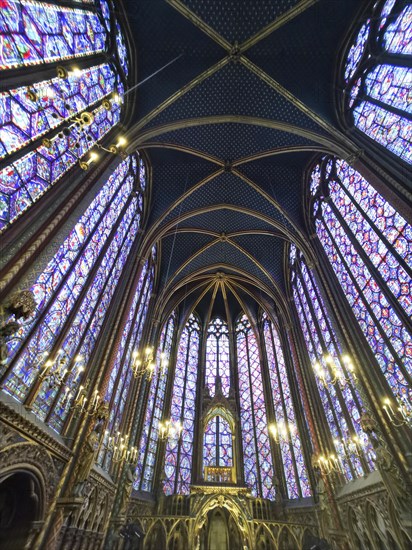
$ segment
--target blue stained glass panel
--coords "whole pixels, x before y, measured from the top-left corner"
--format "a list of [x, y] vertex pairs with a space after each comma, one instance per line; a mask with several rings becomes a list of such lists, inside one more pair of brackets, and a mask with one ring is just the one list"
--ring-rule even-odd
[[71, 136], [62, 136], [58, 135], [52, 139], [50, 147], [40, 146], [34, 151], [30, 152], [0, 171], [0, 231], [5, 229], [9, 225], [33, 204], [92, 148], [98, 140], [104, 136], [120, 119], [120, 106], [116, 104], [110, 111], [101, 106], [93, 110], [94, 120], [87, 133], [80, 133], [74, 128]]
[[[55, 78], [34, 84], [29, 88], [23, 87], [0, 93], [0, 158], [20, 149], [32, 140], [41, 136], [50, 130], [55, 128], [64, 121], [89, 107], [115, 90], [116, 82], [116, 77], [112, 66], [107, 63], [72, 73], [66, 78]], [[38, 97], [34, 100], [29, 99], [29, 90]]]
[[[53, 344], [88, 280], [89, 272], [99, 260], [99, 256], [117, 220], [124, 210], [127, 201], [133, 189], [133, 178], [126, 177], [130, 166], [130, 158], [122, 162], [102, 188], [39, 277], [32, 289], [37, 301], [37, 310], [32, 320], [25, 323], [19, 331], [19, 339], [12, 342], [9, 351], [9, 362], [12, 362], [13, 369], [5, 383], [5, 390], [19, 399], [23, 399], [38, 373], [41, 365], [37, 360], [44, 354], [51, 351]], [[73, 344], [86, 329], [85, 319], [89, 319], [93, 309], [91, 304], [97, 300], [105, 280], [110, 273], [110, 262], [114, 262], [113, 250], [110, 246], [88, 290], [90, 296], [88, 300], [83, 301], [82, 310], [71, 330], [76, 330], [77, 338], [69, 339], [70, 353], [65, 354], [68, 363], [75, 353]], [[139, 225], [138, 200], [134, 198], [113, 240], [113, 247], [119, 250], [122, 246], [121, 235], [125, 234], [125, 227], [129, 228], [130, 235], [134, 234]], [[100, 304], [100, 312], [104, 312], [104, 307], [111, 298], [108, 291]], [[131, 222], [130, 215], [133, 219], [133, 226], [129, 226]], [[123, 252], [122, 261], [126, 260]], [[113, 273], [113, 281], [117, 281]]]
[[58, 6], [41, 2], [26, 0], [2, 0], [0, 15], [0, 70], [56, 61], [63, 59], [76, 58], [105, 51], [107, 33], [100, 20], [98, 14], [90, 11]]
[[199, 339], [200, 326], [195, 317], [191, 315], [183, 331], [179, 342], [173, 387], [171, 410], [171, 420], [182, 424], [182, 431], [180, 439], [173, 438], [167, 440], [165, 455], [165, 481], [164, 490], [167, 495], [174, 493], [183, 494], [188, 494], [191, 475], [195, 413], [196, 388], [198, 367]]
[[372, 18], [380, 23], [372, 29], [369, 20], [363, 24], [348, 52], [345, 66], [344, 79], [348, 86], [345, 92], [350, 121], [361, 131], [407, 163], [412, 163], [412, 147], [411, 140], [412, 130], [410, 96], [412, 80], [412, 70], [407, 66], [406, 57], [412, 53], [412, 8], [409, 4], [399, 13], [395, 13], [400, 4], [390, 0], [384, 3], [376, 3], [372, 10]]
[[258, 344], [248, 319], [244, 315], [236, 325], [236, 337], [239, 383], [240, 412], [244, 460], [245, 482], [251, 487], [253, 495], [271, 499], [275, 497], [273, 483], [274, 473], [268, 431], [268, 427]]

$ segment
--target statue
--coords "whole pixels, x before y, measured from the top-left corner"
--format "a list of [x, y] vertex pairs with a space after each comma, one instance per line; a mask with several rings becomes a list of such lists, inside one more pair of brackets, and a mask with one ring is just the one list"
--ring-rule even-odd
[[378, 436], [376, 432], [377, 427], [375, 419], [368, 413], [364, 411], [360, 420], [363, 431], [368, 434], [376, 455], [375, 464], [381, 475], [387, 491], [396, 508], [400, 510], [406, 510], [408, 505], [408, 495], [405, 489], [405, 485], [403, 481], [393, 456], [383, 442]]
[[122, 489], [120, 503], [119, 511], [119, 515], [123, 515], [126, 514], [128, 504], [133, 487], [134, 479], [134, 471], [131, 464], [127, 464]]
[[274, 475], [272, 479], [273, 486], [275, 490], [275, 503], [277, 504], [281, 504], [282, 502], [283, 494], [282, 496], [282, 491], [280, 483], [280, 481], [277, 475]]
[[331, 522], [330, 509], [326, 485], [323, 478], [321, 471], [319, 467], [314, 468], [316, 486], [315, 487], [315, 494], [317, 498], [319, 506], [319, 510], [320, 522], [323, 532], [323, 536], [327, 538], [329, 528], [331, 527]]
[[108, 404], [103, 400], [98, 407], [95, 416], [96, 420], [94, 426], [83, 447], [82, 448], [75, 467], [74, 479], [75, 477], [73, 492], [74, 496], [82, 496], [83, 488], [86, 481], [95, 462], [95, 456], [98, 449], [102, 432], [109, 412]]
[[376, 454], [375, 464], [381, 475], [385, 486], [391, 499], [398, 510], [404, 510], [407, 508], [408, 500], [408, 495], [405, 489], [405, 485], [401, 477], [393, 456], [383, 443], [378, 438], [375, 434], [370, 434], [371, 442]]

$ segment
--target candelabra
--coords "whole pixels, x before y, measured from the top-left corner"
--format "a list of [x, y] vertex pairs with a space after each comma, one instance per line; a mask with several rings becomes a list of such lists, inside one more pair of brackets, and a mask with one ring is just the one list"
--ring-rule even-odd
[[174, 421], [170, 419], [163, 421], [159, 422], [158, 431], [159, 429], [159, 438], [162, 440], [171, 439], [175, 439], [173, 438], [179, 439], [182, 431], [182, 425], [180, 421]]
[[83, 357], [79, 355], [75, 357], [74, 361], [70, 364], [66, 356], [63, 356], [63, 350], [60, 350], [54, 360], [47, 360], [44, 364], [43, 370], [41, 371], [39, 375], [41, 382], [47, 381], [50, 389], [62, 386], [65, 386], [65, 393], [68, 394], [79, 379], [84, 370]]
[[[338, 383], [342, 386], [348, 383], [356, 381], [356, 377], [355, 368], [352, 361], [348, 355], [342, 355], [341, 360], [345, 368], [345, 370], [342, 367], [331, 355], [327, 354], [322, 358], [325, 365], [324, 367], [319, 361], [314, 363], [313, 368], [315, 373], [318, 377], [322, 384], [326, 387], [330, 384], [334, 385]], [[344, 374], [346, 369], [347, 374]]]
[[150, 380], [152, 377], [154, 372], [155, 366], [152, 347], [147, 347], [143, 352], [135, 351], [133, 353], [133, 359], [131, 367], [134, 377], [137, 378], [145, 376]]
[[367, 450], [368, 443], [364, 441], [357, 435], [353, 435], [353, 436], [347, 439], [344, 438], [340, 439], [334, 439], [334, 444], [338, 454], [338, 457], [342, 465], [342, 463], [344, 458], [355, 457], [363, 458]]
[[[126, 155], [124, 149], [126, 142], [125, 137], [119, 137], [117, 141], [108, 147], [103, 146], [96, 136], [91, 135], [89, 130], [95, 119], [94, 112], [87, 110], [79, 112], [76, 102], [72, 105], [65, 96], [63, 83], [60, 88], [56, 81], [48, 87], [28, 87], [26, 92], [29, 100], [39, 106], [39, 112], [51, 109], [51, 126], [62, 125], [57, 135], [61, 139], [65, 137], [70, 137], [74, 140], [71, 146], [71, 151], [76, 157], [79, 162], [79, 166], [84, 170], [88, 170], [92, 163], [97, 161], [99, 157], [95, 151], [90, 152], [87, 159], [82, 159], [81, 142], [88, 143], [106, 152], [113, 154], [118, 154], [124, 159]], [[113, 92], [102, 100], [100, 104], [103, 109], [109, 111], [122, 104], [122, 98], [117, 92]], [[83, 74], [82, 70], [75, 68], [69, 70], [61, 66], [57, 66], [57, 77], [62, 80], [68, 78], [80, 80]], [[44, 147], [51, 148], [53, 144], [53, 139], [45, 138], [41, 141]], [[62, 105], [68, 115], [63, 117], [60, 113]]]
[[106, 429], [103, 444], [103, 448], [107, 451], [111, 453], [111, 458], [112, 462], [117, 463], [123, 462], [131, 464], [135, 463], [137, 459], [138, 453], [138, 447], [130, 446], [129, 442], [130, 434], [122, 435], [120, 431], [110, 432]]
[[394, 427], [400, 427], [406, 425], [411, 428], [412, 426], [412, 410], [410, 406], [408, 406], [406, 402], [403, 402], [394, 408], [390, 399], [386, 397], [383, 402], [383, 408], [389, 420]]
[[274, 439], [277, 444], [281, 442], [289, 442], [290, 438], [291, 440], [297, 432], [297, 429], [295, 425], [289, 422], [279, 421], [281, 422], [274, 422], [268, 425], [270, 434], [272, 435]]
[[97, 389], [93, 392], [91, 399], [89, 400], [87, 396], [87, 392], [89, 385], [90, 381], [88, 380], [84, 386], [80, 386], [74, 399], [73, 405], [69, 408], [74, 411], [74, 417], [79, 416], [83, 414], [94, 417], [98, 417], [106, 414], [106, 409], [108, 408], [107, 403], [103, 401]]
[[327, 455], [312, 455], [312, 466], [315, 468], [319, 468], [322, 474], [324, 474], [328, 476], [332, 474], [343, 474], [343, 469], [340, 460], [335, 454], [331, 453]]

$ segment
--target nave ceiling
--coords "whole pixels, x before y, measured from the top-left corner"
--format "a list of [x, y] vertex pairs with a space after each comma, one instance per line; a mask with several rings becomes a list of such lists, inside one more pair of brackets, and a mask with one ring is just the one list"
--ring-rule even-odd
[[[241, 303], [255, 312], [258, 305], [275, 303], [287, 315], [285, 267], [288, 243], [295, 242], [304, 252], [309, 262], [315, 260], [304, 221], [307, 202], [304, 187], [306, 171], [315, 155], [321, 152], [330, 152], [346, 158], [357, 151], [344, 134], [337, 115], [339, 62], [354, 19], [362, 20], [361, 12], [369, 2], [322, 0], [221, 0], [124, 0], [127, 22], [134, 40], [137, 81], [142, 82], [133, 98], [133, 127], [129, 134], [130, 148], [138, 148], [147, 154], [152, 171], [152, 195], [149, 222], [144, 241], [147, 247], [158, 242], [161, 259], [158, 307], [169, 304], [169, 311], [181, 300], [187, 310], [195, 306], [205, 316], [215, 293], [217, 309], [223, 295], [230, 296], [231, 312], [236, 313]], [[172, 64], [155, 73], [174, 59]]]

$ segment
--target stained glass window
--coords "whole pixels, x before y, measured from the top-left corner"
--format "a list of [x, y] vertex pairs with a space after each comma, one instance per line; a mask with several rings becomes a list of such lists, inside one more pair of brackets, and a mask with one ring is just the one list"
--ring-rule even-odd
[[228, 328], [226, 323], [220, 318], [216, 318], [209, 323], [206, 344], [206, 385], [208, 388], [211, 396], [215, 396], [216, 386], [216, 378], [220, 377], [223, 395], [228, 396], [230, 387], [229, 343]]
[[[406, 57], [412, 53], [411, 43], [412, 29], [412, 6], [405, 3], [388, 0], [376, 3], [370, 18], [361, 27], [349, 50], [344, 73], [346, 88], [346, 105], [349, 123], [353, 124], [368, 136], [408, 163], [412, 163], [412, 125], [410, 101], [410, 92], [412, 84], [412, 71]], [[371, 24], [372, 19], [376, 24]]]
[[100, 105], [92, 111], [94, 119], [87, 132], [79, 132], [75, 127], [72, 134], [68, 136], [60, 133], [51, 139], [49, 146], [41, 145], [0, 171], [0, 230], [5, 228], [35, 202], [74, 165], [88, 151], [120, 120], [120, 105], [115, 103], [110, 111]]
[[[88, 2], [79, 3], [79, 7], [73, 8], [31, 0], [4, 0], [0, 12], [0, 70], [9, 68], [20, 69], [21, 81], [27, 82], [24, 66], [41, 63], [59, 62], [58, 77], [33, 83], [0, 93], [0, 159], [6, 159], [0, 172], [0, 232], [4, 230], [36, 202], [95, 146], [120, 120], [125, 87], [123, 73], [127, 73], [127, 54], [123, 38], [119, 37], [123, 45], [122, 51], [108, 40], [106, 26], [110, 25], [109, 5], [105, 0], [89, 9]], [[70, 60], [78, 56], [88, 57], [105, 51], [107, 62], [100, 65], [92, 65], [96, 58], [90, 57], [90, 66], [80, 69], [70, 65]], [[77, 118], [87, 116], [87, 124], [80, 126]], [[119, 75], [119, 63], [124, 69]]]
[[[362, 402], [353, 380], [353, 376], [347, 366], [342, 346], [333, 327], [320, 291], [313, 275], [308, 268], [300, 251], [296, 251], [293, 244], [292, 261], [292, 286], [294, 299], [310, 360], [314, 368], [315, 377], [321, 401], [334, 443], [336, 453], [339, 458], [343, 473], [348, 480], [363, 474], [373, 468], [373, 453], [368, 438], [362, 430], [360, 424], [360, 418], [363, 407]], [[332, 384], [334, 377], [332, 363], [338, 370], [341, 379]], [[359, 438], [360, 443], [354, 447], [353, 442], [359, 440], [353, 438]]]
[[251, 488], [254, 496], [273, 499], [275, 495], [273, 484], [274, 473], [268, 431], [268, 425], [258, 343], [254, 332], [246, 316], [243, 315], [236, 324], [236, 343], [239, 387], [240, 414], [242, 438], [245, 481]]
[[139, 158], [135, 155], [126, 159], [118, 166], [77, 223], [32, 287], [37, 303], [37, 309], [34, 316], [22, 325], [17, 337], [9, 343], [9, 355], [3, 382], [4, 390], [23, 402], [38, 379], [39, 373], [45, 368], [46, 354], [52, 363], [47, 371], [48, 375], [55, 374], [63, 363], [68, 370], [67, 384], [72, 388], [70, 395], [61, 391], [59, 384], [50, 385], [48, 376], [41, 384], [40, 390], [33, 404], [33, 411], [55, 429], [60, 430], [68, 413], [73, 395], [80, 383], [81, 376], [70, 372], [79, 355], [84, 366], [90, 358], [112, 297], [140, 225], [143, 203], [143, 193], [139, 184]]
[[0, 70], [86, 56], [104, 51], [106, 44], [107, 34], [98, 14], [88, 10], [71, 8], [30, 0], [3, 0], [1, 5], [0, 18]]
[[233, 466], [233, 443], [232, 439], [233, 435], [229, 422], [222, 416], [218, 415], [211, 418], [207, 424], [204, 433], [203, 462], [204, 466], [231, 467]]
[[105, 447], [111, 434], [121, 431], [121, 423], [132, 379], [132, 371], [133, 351], [138, 350], [146, 317], [148, 305], [153, 288], [154, 270], [153, 253], [151, 260], [147, 260], [144, 265], [136, 288], [134, 292], [134, 297], [122, 335], [119, 347], [111, 369], [109, 382], [105, 397], [110, 406], [110, 414], [102, 447], [99, 457], [99, 464], [108, 471], [111, 461], [112, 451], [105, 451]]
[[123, 34], [119, 24], [116, 20], [116, 41], [118, 56], [121, 66], [126, 77], [128, 76], [128, 58], [127, 51]]
[[136, 490], [151, 491], [152, 489], [153, 479], [159, 435], [159, 423], [163, 417], [163, 408], [164, 404], [168, 369], [165, 370], [162, 365], [168, 363], [172, 348], [176, 321], [174, 312], [163, 327], [156, 356], [156, 364], [154, 373], [151, 381], [146, 411], [144, 424], [142, 432], [136, 470], [136, 480], [134, 486]]
[[[315, 169], [320, 175], [319, 184], [313, 186], [314, 204], [314, 217], [317, 233], [344, 293], [389, 386], [399, 402], [409, 407], [412, 396], [412, 333], [410, 324], [412, 305], [410, 298], [412, 294], [412, 228], [398, 212], [355, 170], [342, 160], [325, 156]], [[331, 200], [324, 200], [325, 192]]]
[[0, 94], [0, 158], [20, 149], [36, 138], [57, 127], [61, 122], [81, 112], [115, 91], [117, 80], [114, 68], [106, 63], [71, 73], [65, 78], [54, 78], [33, 84], [30, 88], [23, 86]]
[[296, 418], [282, 346], [278, 331], [266, 314], [263, 315], [263, 331], [268, 364], [268, 369], [273, 399], [275, 422], [281, 426], [294, 426], [289, 431], [288, 441], [282, 440], [279, 443], [282, 459], [284, 475], [289, 499], [311, 496], [310, 485], [303, 455], [300, 435], [297, 429]]
[[192, 313], [182, 333], [177, 352], [177, 358], [173, 384], [171, 408], [171, 413], [170, 417], [173, 422], [179, 422], [183, 428], [180, 438], [171, 438], [167, 440], [165, 459], [165, 478], [164, 489], [166, 496], [175, 493], [188, 494], [191, 480], [195, 411], [196, 390], [199, 352], [200, 324]]

